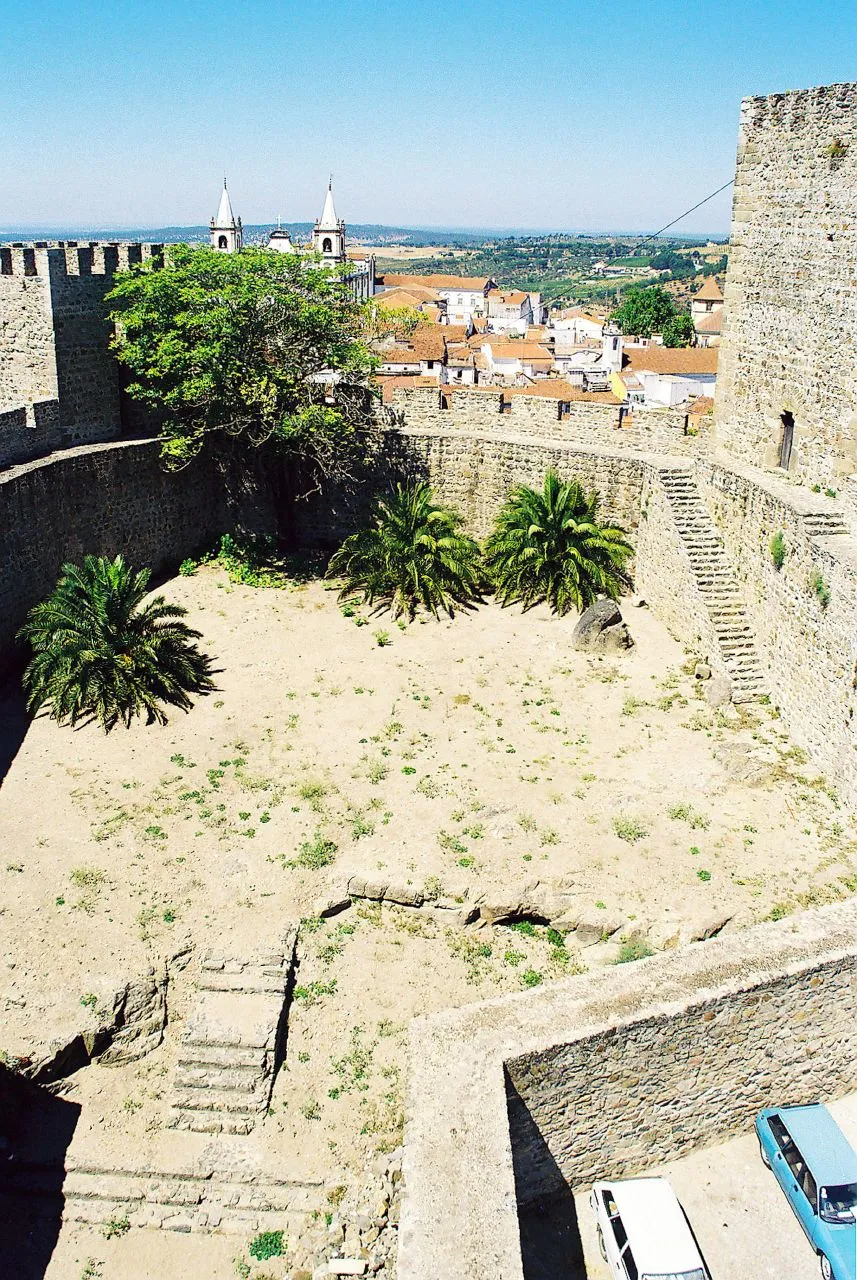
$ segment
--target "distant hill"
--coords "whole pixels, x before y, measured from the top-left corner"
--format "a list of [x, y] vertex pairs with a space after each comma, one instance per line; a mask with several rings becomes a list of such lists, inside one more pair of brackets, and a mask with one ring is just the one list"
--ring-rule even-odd
[[[348, 224], [348, 238], [381, 249], [386, 245], [411, 245], [416, 247], [438, 245], [467, 247], [516, 238], [532, 239], [577, 237], [582, 239], [615, 237], [619, 233], [584, 231], [559, 232], [555, 230], [543, 232], [518, 228], [514, 229], [409, 228], [371, 224]], [[208, 243], [209, 226], [170, 226], [151, 228], [88, 228], [79, 226], [49, 227], [11, 225], [0, 229], [0, 242], [68, 239], [85, 240], [111, 240], [164, 243]], [[275, 224], [244, 224], [246, 244], [265, 243]], [[309, 241], [313, 226], [311, 222], [282, 223], [296, 241]], [[670, 240], [704, 244], [706, 237], [684, 237], [674, 234]], [[715, 237], [715, 242], [725, 242], [726, 237]], [[625, 233], [630, 237], [639, 237], [640, 233]]]
[[[79, 226], [53, 227], [15, 226], [0, 228], [0, 242], [43, 240], [111, 240], [164, 243], [208, 243], [209, 229], [207, 225], [195, 226], [171, 226], [152, 228], [83, 228]], [[348, 239], [379, 247], [395, 244], [419, 246], [439, 244], [462, 245], [478, 244], [485, 240], [486, 233], [432, 230], [384, 226], [379, 224], [348, 224]], [[274, 224], [244, 224], [245, 244], [266, 243]], [[309, 241], [313, 226], [311, 222], [281, 223], [296, 241]]]

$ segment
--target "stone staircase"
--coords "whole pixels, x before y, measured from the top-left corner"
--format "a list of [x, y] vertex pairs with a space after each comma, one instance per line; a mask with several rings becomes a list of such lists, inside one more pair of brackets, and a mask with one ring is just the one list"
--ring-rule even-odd
[[767, 693], [764, 674], [758, 658], [753, 634], [747, 620], [745, 607], [718, 531], [702, 500], [695, 482], [693, 471], [689, 466], [671, 465], [658, 468], [658, 475], [669, 501], [675, 523], [687, 553], [699, 592], [709, 616], [725, 670], [732, 682], [734, 703], [757, 700]]
[[841, 514], [836, 511], [816, 511], [802, 513], [801, 520], [807, 534], [811, 537], [823, 537], [849, 534], [849, 529]]
[[170, 1127], [199, 1132], [245, 1134], [252, 1130], [260, 1113], [267, 1108], [272, 1090], [286, 996], [293, 965], [298, 926], [290, 926], [280, 946], [259, 949], [254, 955], [241, 959], [213, 953], [203, 958], [196, 1002], [188, 1018], [182, 1038], [171, 1099]]
[[55, 1164], [13, 1163], [0, 1173], [0, 1198], [26, 1205], [27, 1210], [69, 1221], [99, 1225], [128, 1222], [129, 1226], [188, 1232], [252, 1233], [269, 1229], [300, 1233], [312, 1216], [320, 1214], [327, 1205], [324, 1183], [275, 1179], [252, 1172], [209, 1170], [198, 1172], [135, 1171], [72, 1163], [65, 1172]]

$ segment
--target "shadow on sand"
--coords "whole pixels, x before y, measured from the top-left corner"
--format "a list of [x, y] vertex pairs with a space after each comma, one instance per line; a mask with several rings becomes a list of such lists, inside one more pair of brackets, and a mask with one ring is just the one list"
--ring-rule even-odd
[[8, 773], [28, 730], [32, 717], [27, 711], [19, 677], [13, 676], [5, 680], [0, 686], [0, 787]]
[[0, 1276], [13, 1280], [42, 1280], [57, 1242], [64, 1204], [65, 1157], [81, 1111], [79, 1106], [32, 1084], [0, 1064]]

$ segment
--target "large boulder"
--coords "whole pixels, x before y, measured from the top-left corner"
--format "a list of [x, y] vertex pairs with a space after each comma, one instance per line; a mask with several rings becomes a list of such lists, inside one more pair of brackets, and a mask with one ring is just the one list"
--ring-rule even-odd
[[617, 603], [609, 599], [601, 599], [585, 610], [577, 622], [572, 635], [572, 644], [576, 649], [601, 652], [614, 652], [631, 647], [633, 641], [623, 621], [621, 612]]
[[732, 701], [733, 691], [732, 681], [727, 675], [723, 674], [712, 678], [705, 686], [705, 697], [711, 707], [715, 709], [727, 705]]

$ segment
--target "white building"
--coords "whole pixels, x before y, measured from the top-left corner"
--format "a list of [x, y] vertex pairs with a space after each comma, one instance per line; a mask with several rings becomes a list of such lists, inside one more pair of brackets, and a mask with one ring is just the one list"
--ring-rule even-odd
[[571, 385], [586, 391], [602, 391], [610, 389], [614, 377], [622, 370], [623, 356], [623, 338], [618, 326], [608, 323], [601, 328], [599, 347], [589, 343], [583, 347], [564, 346], [558, 335], [555, 340], [554, 364], [556, 369]]
[[492, 289], [486, 294], [488, 327], [491, 332], [514, 334], [523, 337], [534, 320], [531, 298], [528, 293], [520, 290], [506, 290]]
[[553, 367], [553, 357], [548, 348], [540, 343], [513, 339], [499, 335], [495, 338], [488, 335], [480, 344], [480, 350], [486, 361], [488, 374], [507, 382], [519, 379], [528, 379], [533, 380], [549, 376]]
[[429, 275], [408, 275], [391, 273], [378, 280], [383, 289], [400, 288], [408, 289], [412, 284], [436, 290], [446, 305], [446, 315], [449, 322], [456, 324], [470, 324], [474, 319], [488, 316], [487, 294], [495, 287], [495, 282], [489, 277], [461, 277], [437, 274]]
[[621, 377], [628, 390], [629, 401], [656, 407], [676, 408], [699, 396], [714, 397], [718, 359], [718, 348], [669, 348], [652, 346], [647, 348], [627, 348], [625, 355], [626, 363]]
[[691, 313], [698, 346], [719, 346], [723, 318], [724, 298], [716, 279], [710, 276], [691, 299]]
[[606, 322], [606, 317], [580, 308], [573, 308], [551, 313], [548, 320], [548, 326], [556, 335], [557, 343], [561, 335], [571, 345], [582, 345], [586, 343], [597, 343], [601, 341], [602, 331]]
[[217, 214], [210, 222], [210, 244], [212, 248], [222, 252], [235, 253], [240, 251], [243, 246], [243, 230], [240, 218], [236, 219], [233, 212], [227, 186], [226, 177], [224, 183]]
[[282, 227], [278, 217], [277, 228], [269, 234], [268, 248], [274, 251], [285, 253], [295, 253], [296, 249], [291, 239], [290, 232]]

